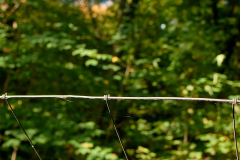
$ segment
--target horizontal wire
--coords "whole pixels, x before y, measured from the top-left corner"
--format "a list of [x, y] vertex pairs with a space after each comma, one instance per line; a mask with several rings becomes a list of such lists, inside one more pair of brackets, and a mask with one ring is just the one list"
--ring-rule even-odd
[[78, 98], [93, 99], [103, 99], [103, 96], [86, 96], [70, 95], [20, 95], [6, 96], [2, 95], [4, 96], [0, 96], [3, 100], [5, 96], [7, 98], [5, 99], [14, 98], [64, 98], [62, 99], [69, 98]]
[[[234, 103], [234, 100], [228, 99], [219, 99], [205, 98], [201, 98], [183, 97], [116, 97], [108, 96], [108, 100], [145, 100], [181, 100], [198, 101], [204, 101], [215, 102], [230, 103]], [[0, 97], [1, 99], [20, 98], [64, 98], [62, 99], [70, 98], [74, 98], [91, 99], [101, 99], [105, 100], [107, 98], [104, 96], [88, 96], [70, 95], [13, 95], [11, 96], [3, 95], [1, 96]], [[235, 103], [240, 103], [240, 100], [235, 100]]]
[[[136, 99], [137, 100], [183, 100], [198, 101], [203, 101], [218, 102], [225, 102], [232, 103], [233, 101], [234, 100], [226, 99], [219, 99], [203, 98], [199, 98], [183, 97], [110, 97], [107, 99], [117, 99], [132, 100]], [[239, 100], [238, 102], [240, 102]]]

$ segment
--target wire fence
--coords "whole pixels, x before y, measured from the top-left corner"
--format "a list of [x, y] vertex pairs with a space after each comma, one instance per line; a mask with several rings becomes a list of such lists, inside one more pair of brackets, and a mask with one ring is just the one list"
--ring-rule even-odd
[[100, 96], [88, 96], [70, 95], [17, 95], [7, 96], [7, 94], [2, 94], [1, 99], [21, 98], [60, 98], [65, 99], [70, 98], [89, 99], [99, 99], [106, 100], [106, 96], [108, 100], [176, 100], [195, 101], [207, 101], [212, 102], [231, 103], [240, 103], [240, 101], [237, 97], [237, 99], [230, 100], [232, 99], [221, 99], [205, 98], [201, 98], [183, 97], [116, 97], [108, 95]]
[[89, 99], [101, 99], [106, 101], [106, 106], [108, 109], [110, 115], [118, 138], [123, 151], [126, 159], [128, 160], [128, 157], [118, 132], [111, 110], [108, 104], [108, 100], [175, 100], [194, 101], [203, 101], [214, 102], [227, 103], [231, 103], [232, 105], [233, 128], [234, 137], [236, 152], [236, 156], [237, 160], [239, 160], [238, 150], [236, 133], [235, 124], [235, 113], [234, 109], [236, 104], [240, 103], [239, 98], [233, 99], [234, 100], [228, 99], [219, 99], [205, 98], [201, 98], [181, 97], [113, 97], [109, 95], [99, 96], [89, 96], [69, 95], [16, 95], [8, 96], [7, 93], [6, 93], [1, 96], [0, 97], [1, 99], [5, 99], [15, 118], [28, 139], [29, 142], [32, 147], [40, 160], [41, 160], [41, 158], [37, 151], [34, 147], [28, 135], [13, 110], [10, 103], [9, 103], [7, 99], [16, 98], [58, 98], [65, 99], [70, 98]]

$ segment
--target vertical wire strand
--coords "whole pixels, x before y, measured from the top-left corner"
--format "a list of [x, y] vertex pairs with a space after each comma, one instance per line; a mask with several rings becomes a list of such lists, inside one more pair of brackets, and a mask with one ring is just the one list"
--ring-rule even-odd
[[18, 123], [25, 134], [30, 144], [39, 158], [41, 160], [42, 160], [40, 156], [32, 143], [28, 135], [20, 122], [17, 117], [12, 108], [10, 104], [7, 100], [6, 97], [5, 99], [13, 114]]
[[110, 116], [111, 114], [111, 119], [112, 119], [115, 130], [118, 137], [120, 143], [125, 156], [127, 160], [128, 160], [128, 158], [125, 150], [120, 137], [117, 129], [115, 123], [114, 119], [109, 106], [108, 103], [108, 94], [106, 97], [106, 103]]
[[234, 109], [234, 105], [236, 104], [232, 103], [232, 107], [233, 121], [233, 125], [234, 137], [236, 152], [236, 154], [237, 160], [239, 160], [238, 150], [237, 141], [236, 133], [235, 124], [235, 115], [234, 111], [235, 113]]

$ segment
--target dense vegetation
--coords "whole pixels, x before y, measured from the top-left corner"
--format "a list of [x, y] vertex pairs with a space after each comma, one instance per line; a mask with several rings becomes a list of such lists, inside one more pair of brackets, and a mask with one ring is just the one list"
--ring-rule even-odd
[[[240, 4], [238, 0], [203, 0], [199, 1], [185, 0], [117, 0], [113, 1], [89, 0], [80, 1], [76, 0], [0, 0], [0, 91], [9, 95], [62, 94], [100, 96], [107, 94], [114, 96], [159, 96], [200, 97], [232, 99], [240, 93], [240, 77], [239, 73], [240, 65]], [[210, 160], [214, 159], [235, 159], [232, 125], [231, 104], [220, 103], [164, 100], [160, 101], [150, 101], [130, 100], [118, 101], [112, 100], [108, 102], [112, 109], [124, 145], [131, 160], [137, 159], [148, 160], [179, 159], [183, 160], [196, 159]], [[90, 160], [110, 160], [125, 159], [123, 154], [106, 107], [106, 103], [102, 100], [72, 99], [55, 99], [13, 99], [9, 100], [21, 122], [32, 140], [42, 159], [71, 160], [85, 159]], [[16, 121], [4, 100], [0, 100], [0, 159], [24, 160], [29, 159], [38, 159]], [[236, 116], [237, 136], [240, 132], [240, 107], [236, 106]]]

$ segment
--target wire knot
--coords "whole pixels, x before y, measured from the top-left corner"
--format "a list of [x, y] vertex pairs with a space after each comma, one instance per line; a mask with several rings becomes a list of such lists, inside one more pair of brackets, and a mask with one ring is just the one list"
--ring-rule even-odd
[[7, 93], [3, 94], [2, 95], [2, 99], [7, 99]]
[[109, 99], [107, 98], [110, 97], [110, 94], [106, 95], [104, 95], [104, 100], [105, 100]]
[[233, 99], [233, 104], [238, 104], [239, 97], [235, 98], [237, 99]]

